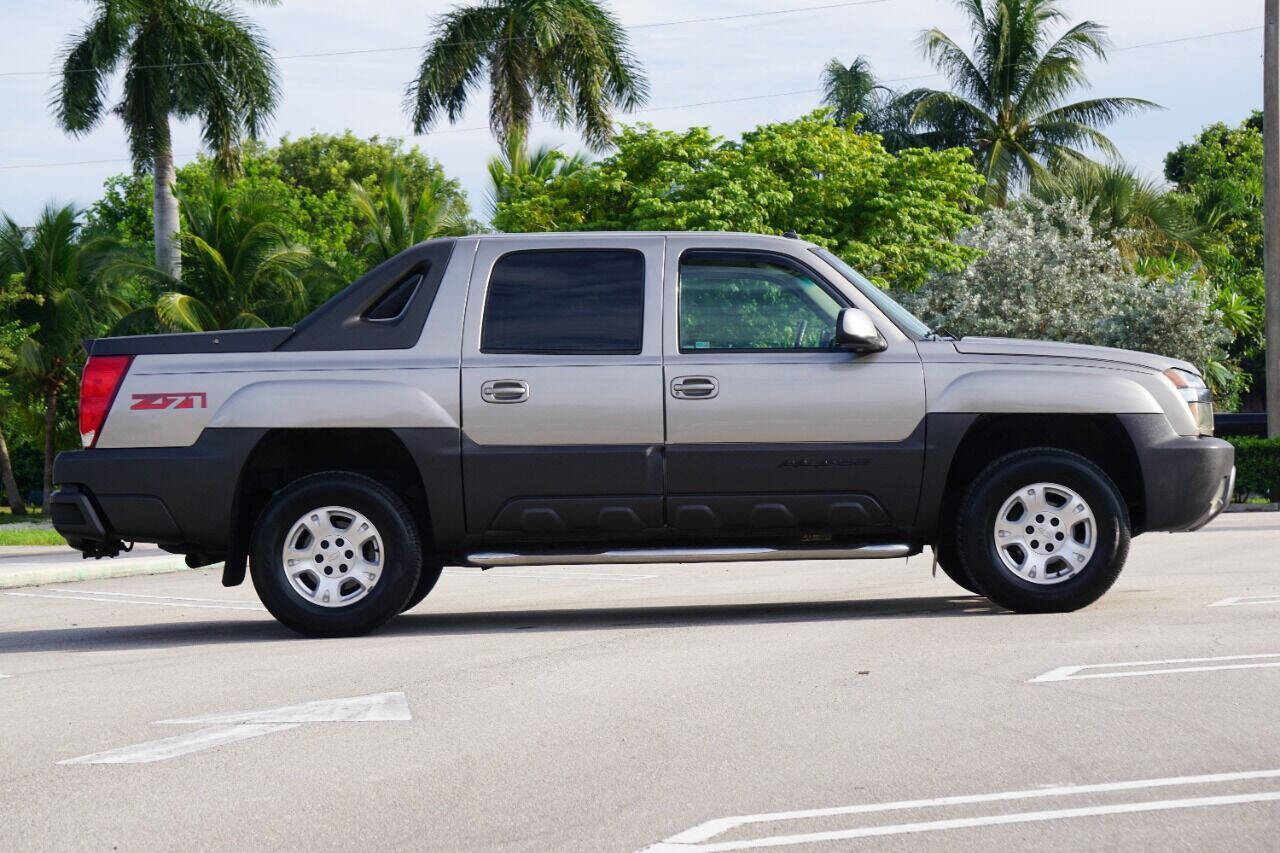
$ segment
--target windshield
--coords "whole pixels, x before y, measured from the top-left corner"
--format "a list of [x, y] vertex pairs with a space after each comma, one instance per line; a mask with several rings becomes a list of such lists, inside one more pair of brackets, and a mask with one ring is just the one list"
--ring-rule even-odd
[[813, 248], [812, 251], [840, 273], [901, 329], [908, 334], [918, 338], [925, 338], [934, 332], [929, 326], [895, 301], [889, 295], [867, 279], [834, 254], [822, 248]]

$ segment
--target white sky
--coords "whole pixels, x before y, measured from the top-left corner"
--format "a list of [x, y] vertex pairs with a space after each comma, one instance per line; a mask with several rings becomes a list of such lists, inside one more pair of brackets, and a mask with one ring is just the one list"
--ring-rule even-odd
[[[720, 22], [637, 29], [631, 33], [632, 47], [650, 75], [650, 108], [818, 88], [821, 68], [833, 56], [847, 62], [865, 53], [882, 79], [931, 73], [914, 46], [914, 36], [924, 27], [939, 26], [964, 45], [970, 43], [966, 25], [951, 0], [884, 0], [874, 4]], [[1121, 120], [1108, 131], [1126, 158], [1155, 177], [1160, 174], [1164, 154], [1212, 121], [1238, 122], [1261, 103], [1262, 2], [1255, 0], [1063, 0], [1072, 20], [1090, 18], [1108, 26], [1115, 47], [1253, 27], [1248, 33], [1113, 53], [1109, 64], [1091, 64], [1092, 94], [1144, 97], [1167, 109]], [[478, 96], [457, 128], [483, 128], [413, 137], [402, 104], [404, 85], [415, 74], [420, 49], [352, 56], [279, 60], [283, 97], [268, 139], [317, 131], [405, 137], [442, 162], [449, 174], [461, 179], [477, 214], [484, 215], [485, 160], [496, 148], [487, 131], [486, 100]], [[0, 76], [0, 168], [0, 181], [0, 208], [24, 224], [50, 199], [86, 205], [98, 197], [104, 178], [129, 169], [127, 145], [118, 121], [109, 117], [90, 135], [74, 139], [57, 130], [48, 108], [52, 76]], [[433, 15], [455, 4], [447, 0], [287, 0], [278, 8], [243, 7], [263, 27], [278, 56], [325, 51], [424, 45]], [[84, 0], [0, 0], [0, 72], [51, 70], [63, 41], [90, 15]], [[716, 134], [732, 136], [762, 123], [793, 118], [818, 105], [818, 94], [797, 94], [726, 104], [646, 111], [623, 118], [673, 129], [708, 124]], [[612, 7], [626, 25], [825, 5], [836, 0], [613, 0]], [[185, 163], [199, 148], [196, 128], [175, 127], [175, 151]], [[540, 125], [533, 139], [578, 147], [577, 135]], [[900, 84], [944, 86], [942, 78]], [[116, 162], [51, 166], [41, 165], [97, 160]]]

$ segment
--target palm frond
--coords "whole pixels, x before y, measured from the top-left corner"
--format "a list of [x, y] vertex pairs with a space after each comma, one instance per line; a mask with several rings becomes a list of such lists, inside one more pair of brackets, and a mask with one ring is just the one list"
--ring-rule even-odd
[[189, 294], [177, 292], [166, 292], [159, 295], [155, 305], [156, 317], [161, 328], [173, 331], [186, 331], [193, 332], [217, 329], [219, 325], [209, 308], [199, 299]]

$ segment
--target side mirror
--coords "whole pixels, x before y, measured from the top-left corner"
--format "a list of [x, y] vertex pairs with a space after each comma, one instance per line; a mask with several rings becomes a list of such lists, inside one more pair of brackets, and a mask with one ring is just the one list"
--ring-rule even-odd
[[835, 342], [837, 346], [857, 353], [870, 353], [883, 351], [888, 348], [886, 341], [876, 328], [870, 317], [859, 308], [844, 308], [838, 314]]

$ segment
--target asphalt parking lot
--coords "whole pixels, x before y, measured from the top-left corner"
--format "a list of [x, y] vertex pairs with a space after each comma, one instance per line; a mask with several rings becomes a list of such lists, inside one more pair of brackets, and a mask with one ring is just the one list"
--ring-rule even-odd
[[224, 590], [211, 570], [0, 590], [0, 806], [0, 850], [341, 849], [705, 851], [773, 847], [820, 850], [1153, 849], [1274, 849], [1280, 832], [1280, 514], [1226, 514], [1202, 533], [1140, 537], [1117, 587], [1095, 606], [1070, 615], [1015, 617], [929, 573], [929, 554], [905, 561], [474, 570], [450, 569], [428, 601], [370, 638], [304, 641], [289, 634], [260, 609], [250, 586]]

